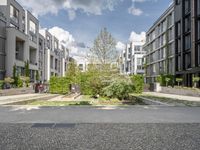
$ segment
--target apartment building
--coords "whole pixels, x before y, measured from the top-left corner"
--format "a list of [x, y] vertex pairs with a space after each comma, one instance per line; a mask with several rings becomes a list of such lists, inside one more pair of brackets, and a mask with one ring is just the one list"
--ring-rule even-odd
[[44, 68], [44, 72], [43, 76], [45, 81], [49, 81], [50, 77], [53, 76], [64, 76], [66, 75], [68, 60], [69, 62], [69, 51], [65, 46], [60, 44], [58, 39], [49, 32], [46, 30], [40, 33], [43, 38], [41, 38], [45, 46], [44, 49], [44, 57], [43, 62], [45, 67]]
[[183, 85], [185, 86], [189, 86], [189, 87], [193, 86], [192, 79], [194, 77], [200, 77], [200, 0], [174, 0], [175, 6], [175, 59], [176, 63], [175, 67], [176, 73], [176, 77], [182, 78], [183, 80]]
[[2, 45], [5, 45], [5, 54], [6, 56], [4, 60], [5, 68], [5, 73], [2, 79], [6, 76], [12, 76], [13, 67], [15, 64], [17, 68], [17, 72], [21, 75], [24, 75], [24, 62], [28, 60], [29, 60], [30, 64], [30, 74], [31, 74], [30, 78], [34, 81], [34, 75], [36, 70], [38, 70], [37, 64], [38, 46], [38, 35], [37, 37], [39, 30], [39, 21], [29, 12], [23, 9], [23, 7], [14, 0], [4, 0], [0, 2], [1, 13], [5, 15], [6, 23], [6, 27], [4, 30], [6, 31], [5, 35], [6, 39]]
[[146, 61], [145, 65], [146, 67], [146, 79], [147, 83], [151, 83], [155, 82], [157, 76], [161, 74], [167, 74], [174, 75], [175, 73], [175, 52], [174, 47], [175, 49], [174, 42], [174, 4], [172, 4], [160, 17], [147, 32], [146, 35], [146, 42], [144, 46], [144, 49], [147, 53], [145, 57]]
[[47, 30], [44, 36], [39, 33], [39, 22], [30, 12], [26, 10], [15, 0], [1, 0], [0, 3], [0, 80], [2, 80], [6, 77], [12, 77], [13, 73], [13, 66], [16, 65], [16, 69], [17, 73], [21, 76], [25, 76], [25, 61], [29, 61], [30, 77], [31, 81], [36, 81], [36, 72], [39, 71], [40, 76], [40, 80], [44, 81], [48, 81], [52, 75], [59, 76], [64, 76], [67, 69], [67, 63], [68, 51], [65, 47], [61, 49], [60, 48], [59, 40], [55, 37], [51, 35]]
[[129, 75], [134, 74], [143, 74], [145, 73], [144, 66], [144, 57], [146, 53], [146, 51], [144, 51], [143, 46], [145, 42], [145, 39], [144, 39], [140, 41], [134, 41], [129, 44], [127, 44], [125, 49], [122, 53], [120, 57], [121, 64], [120, 67], [120, 73], [123, 74]]

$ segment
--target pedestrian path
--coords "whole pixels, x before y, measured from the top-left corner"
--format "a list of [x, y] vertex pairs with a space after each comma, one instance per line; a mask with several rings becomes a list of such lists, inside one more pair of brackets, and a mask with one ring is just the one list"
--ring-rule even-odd
[[162, 97], [175, 99], [179, 100], [183, 100], [196, 102], [200, 102], [200, 97], [185, 96], [181, 95], [169, 94], [154, 92], [146, 92], [142, 93], [145, 94], [153, 96]]
[[27, 100], [39, 99], [44, 98], [51, 97], [51, 98], [56, 96], [58, 95], [46, 94], [23, 94], [21, 95], [4, 96], [0, 96], [0, 105], [3, 105], [11, 103], [19, 102]]

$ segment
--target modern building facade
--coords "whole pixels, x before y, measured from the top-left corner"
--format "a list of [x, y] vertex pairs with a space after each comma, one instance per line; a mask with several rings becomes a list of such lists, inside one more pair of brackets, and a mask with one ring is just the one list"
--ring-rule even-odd
[[144, 51], [143, 46], [145, 42], [145, 39], [144, 39], [140, 41], [134, 41], [129, 44], [127, 44], [125, 50], [121, 53], [120, 60], [121, 63], [120, 68], [120, 73], [123, 74], [129, 75], [138, 74], [143, 74], [145, 73], [144, 66], [144, 57], [146, 53], [146, 51]]
[[30, 76], [31, 81], [36, 81], [36, 72], [38, 71], [40, 76], [40, 80], [44, 81], [48, 81], [52, 75], [60, 76], [64, 76], [66, 70], [68, 53], [67, 52], [67, 48], [59, 48], [61, 47], [57, 38], [53, 36], [47, 31], [44, 36], [39, 33], [39, 22], [30, 12], [26, 10], [15, 0], [1, 0], [0, 3], [0, 80], [2, 80], [6, 77], [13, 77], [13, 66], [16, 65], [16, 69], [17, 73], [21, 76], [25, 76], [25, 62], [27, 61], [29, 62]]
[[145, 62], [146, 70], [146, 79], [147, 83], [151, 83], [155, 82], [157, 76], [162, 74], [165, 75], [175, 75], [175, 60], [174, 31], [174, 4], [172, 4], [161, 16], [147, 32], [146, 35], [146, 42], [144, 46], [144, 49], [147, 53], [145, 57], [146, 59], [146, 64]]
[[193, 86], [192, 79], [194, 77], [200, 77], [200, 0], [176, 0], [174, 1], [175, 5], [175, 43], [176, 67], [175, 65], [176, 73], [176, 77], [182, 78], [183, 80], [183, 85], [185, 86], [189, 86], [189, 87]]

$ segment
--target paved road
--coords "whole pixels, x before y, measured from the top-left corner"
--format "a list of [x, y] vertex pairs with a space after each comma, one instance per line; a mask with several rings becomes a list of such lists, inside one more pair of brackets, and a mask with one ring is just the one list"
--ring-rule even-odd
[[131, 149], [142, 150], [199, 150], [200, 144], [200, 107], [177, 107], [155, 106], [114, 107], [44, 107], [40, 108], [34, 107], [6, 107], [0, 107], [0, 149], [5, 150], [9, 149], [14, 150], [18, 149], [22, 150], [35, 149], [44, 149], [51, 150], [58, 149], [65, 150], [63, 149], [92, 150], [127, 150]]
[[75, 107], [27, 107], [23, 106], [19, 107], [15, 106], [12, 107], [7, 106], [3, 107], [0, 107], [0, 122], [5, 123], [200, 123], [200, 107], [178, 107], [156, 106], [143, 106], [121, 107], [93, 107], [87, 106], [79, 107], [73, 106]]

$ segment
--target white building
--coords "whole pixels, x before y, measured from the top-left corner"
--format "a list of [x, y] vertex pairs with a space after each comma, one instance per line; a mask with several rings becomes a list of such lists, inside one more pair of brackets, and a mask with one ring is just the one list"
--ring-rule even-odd
[[120, 56], [121, 63], [120, 68], [120, 73], [123, 74], [129, 75], [134, 74], [143, 74], [145, 73], [144, 66], [144, 57], [146, 53], [147, 52], [143, 50], [143, 46], [145, 42], [145, 39], [141, 39], [143, 40], [136, 41], [136, 40], [132, 42], [129, 44], [127, 44], [125, 50], [124, 49]]

